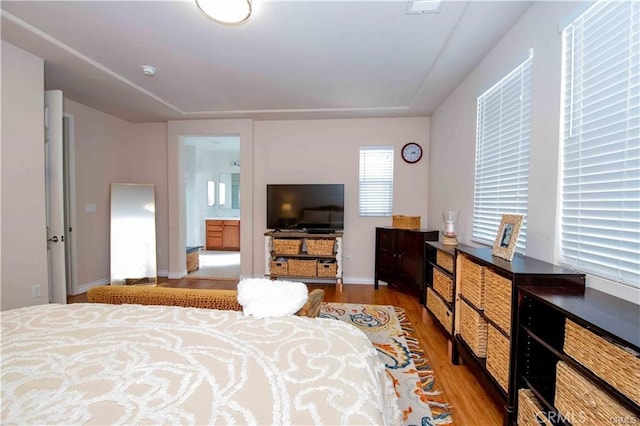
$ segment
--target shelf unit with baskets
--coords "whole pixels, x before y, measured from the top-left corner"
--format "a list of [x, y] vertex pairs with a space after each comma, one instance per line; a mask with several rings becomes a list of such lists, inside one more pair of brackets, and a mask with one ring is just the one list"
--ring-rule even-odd
[[454, 345], [452, 361], [455, 365], [462, 359], [485, 385], [488, 391], [504, 409], [504, 425], [511, 425], [515, 420], [517, 397], [514, 390], [516, 346], [516, 322], [518, 307], [516, 287], [525, 285], [549, 288], [576, 289], [583, 290], [585, 285], [585, 275], [529, 257], [516, 254], [511, 262], [492, 256], [492, 249], [488, 247], [477, 248], [459, 245], [455, 250], [455, 260]]
[[[448, 340], [448, 348], [451, 359], [455, 358], [453, 340], [454, 333], [453, 329], [455, 314], [454, 298], [455, 294], [455, 266], [456, 246], [446, 245], [437, 241], [427, 241], [425, 249], [425, 303], [423, 307], [423, 320], [426, 320], [425, 315], [431, 315], [437, 327], [441, 330]], [[457, 245], [462, 248], [466, 246], [462, 244]]]
[[616, 424], [636, 424], [640, 422], [640, 306], [590, 288], [579, 291], [564, 289], [527, 286], [517, 288], [520, 306], [517, 322], [517, 347], [516, 376], [514, 386], [517, 390], [518, 424], [527, 425], [550, 424], [578, 424], [593, 425]]
[[317, 234], [302, 232], [291, 232], [273, 231], [265, 233], [265, 275], [273, 279], [281, 278], [303, 280], [332, 280], [342, 285], [342, 245], [343, 231], [324, 234]]

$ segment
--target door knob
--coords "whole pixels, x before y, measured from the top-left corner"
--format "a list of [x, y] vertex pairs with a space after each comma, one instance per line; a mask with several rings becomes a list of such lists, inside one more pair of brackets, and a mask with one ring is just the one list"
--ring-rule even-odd
[[54, 243], [58, 242], [58, 238], [57, 236], [53, 236], [53, 237], [48, 239], [48, 241], [54, 242]]

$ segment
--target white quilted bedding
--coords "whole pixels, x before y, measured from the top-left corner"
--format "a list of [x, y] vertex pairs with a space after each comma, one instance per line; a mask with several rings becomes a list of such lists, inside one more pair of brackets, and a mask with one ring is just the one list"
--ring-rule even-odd
[[287, 317], [259, 319], [236, 312], [161, 306], [73, 304], [33, 306], [1, 313], [1, 424], [254, 424], [302, 425], [317, 424], [402, 424], [395, 395], [374, 348], [363, 333], [351, 326], [334, 320]]

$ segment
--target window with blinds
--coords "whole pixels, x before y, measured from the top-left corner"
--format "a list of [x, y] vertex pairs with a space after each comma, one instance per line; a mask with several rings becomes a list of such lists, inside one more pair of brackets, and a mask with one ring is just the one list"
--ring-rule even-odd
[[359, 169], [359, 216], [391, 216], [392, 212], [393, 186], [393, 171], [394, 147], [368, 146], [364, 146], [360, 148]]
[[591, 274], [640, 288], [640, 2], [634, 1], [616, 2], [602, 1], [595, 4], [563, 30], [563, 104], [561, 232], [560, 239], [561, 263]]
[[479, 97], [477, 101], [477, 126], [474, 201], [472, 240], [479, 243], [492, 245], [496, 237], [503, 214], [518, 214], [524, 216], [516, 247], [517, 252], [524, 252], [526, 245], [526, 229], [527, 219], [530, 133], [531, 121], [531, 88], [533, 51], [531, 50], [527, 59], [501, 80]]

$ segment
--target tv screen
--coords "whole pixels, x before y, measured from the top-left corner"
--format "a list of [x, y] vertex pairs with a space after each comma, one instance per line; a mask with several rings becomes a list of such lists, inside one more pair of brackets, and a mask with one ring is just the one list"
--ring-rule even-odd
[[267, 228], [272, 229], [315, 229], [342, 230], [344, 226], [344, 184], [267, 184]]

